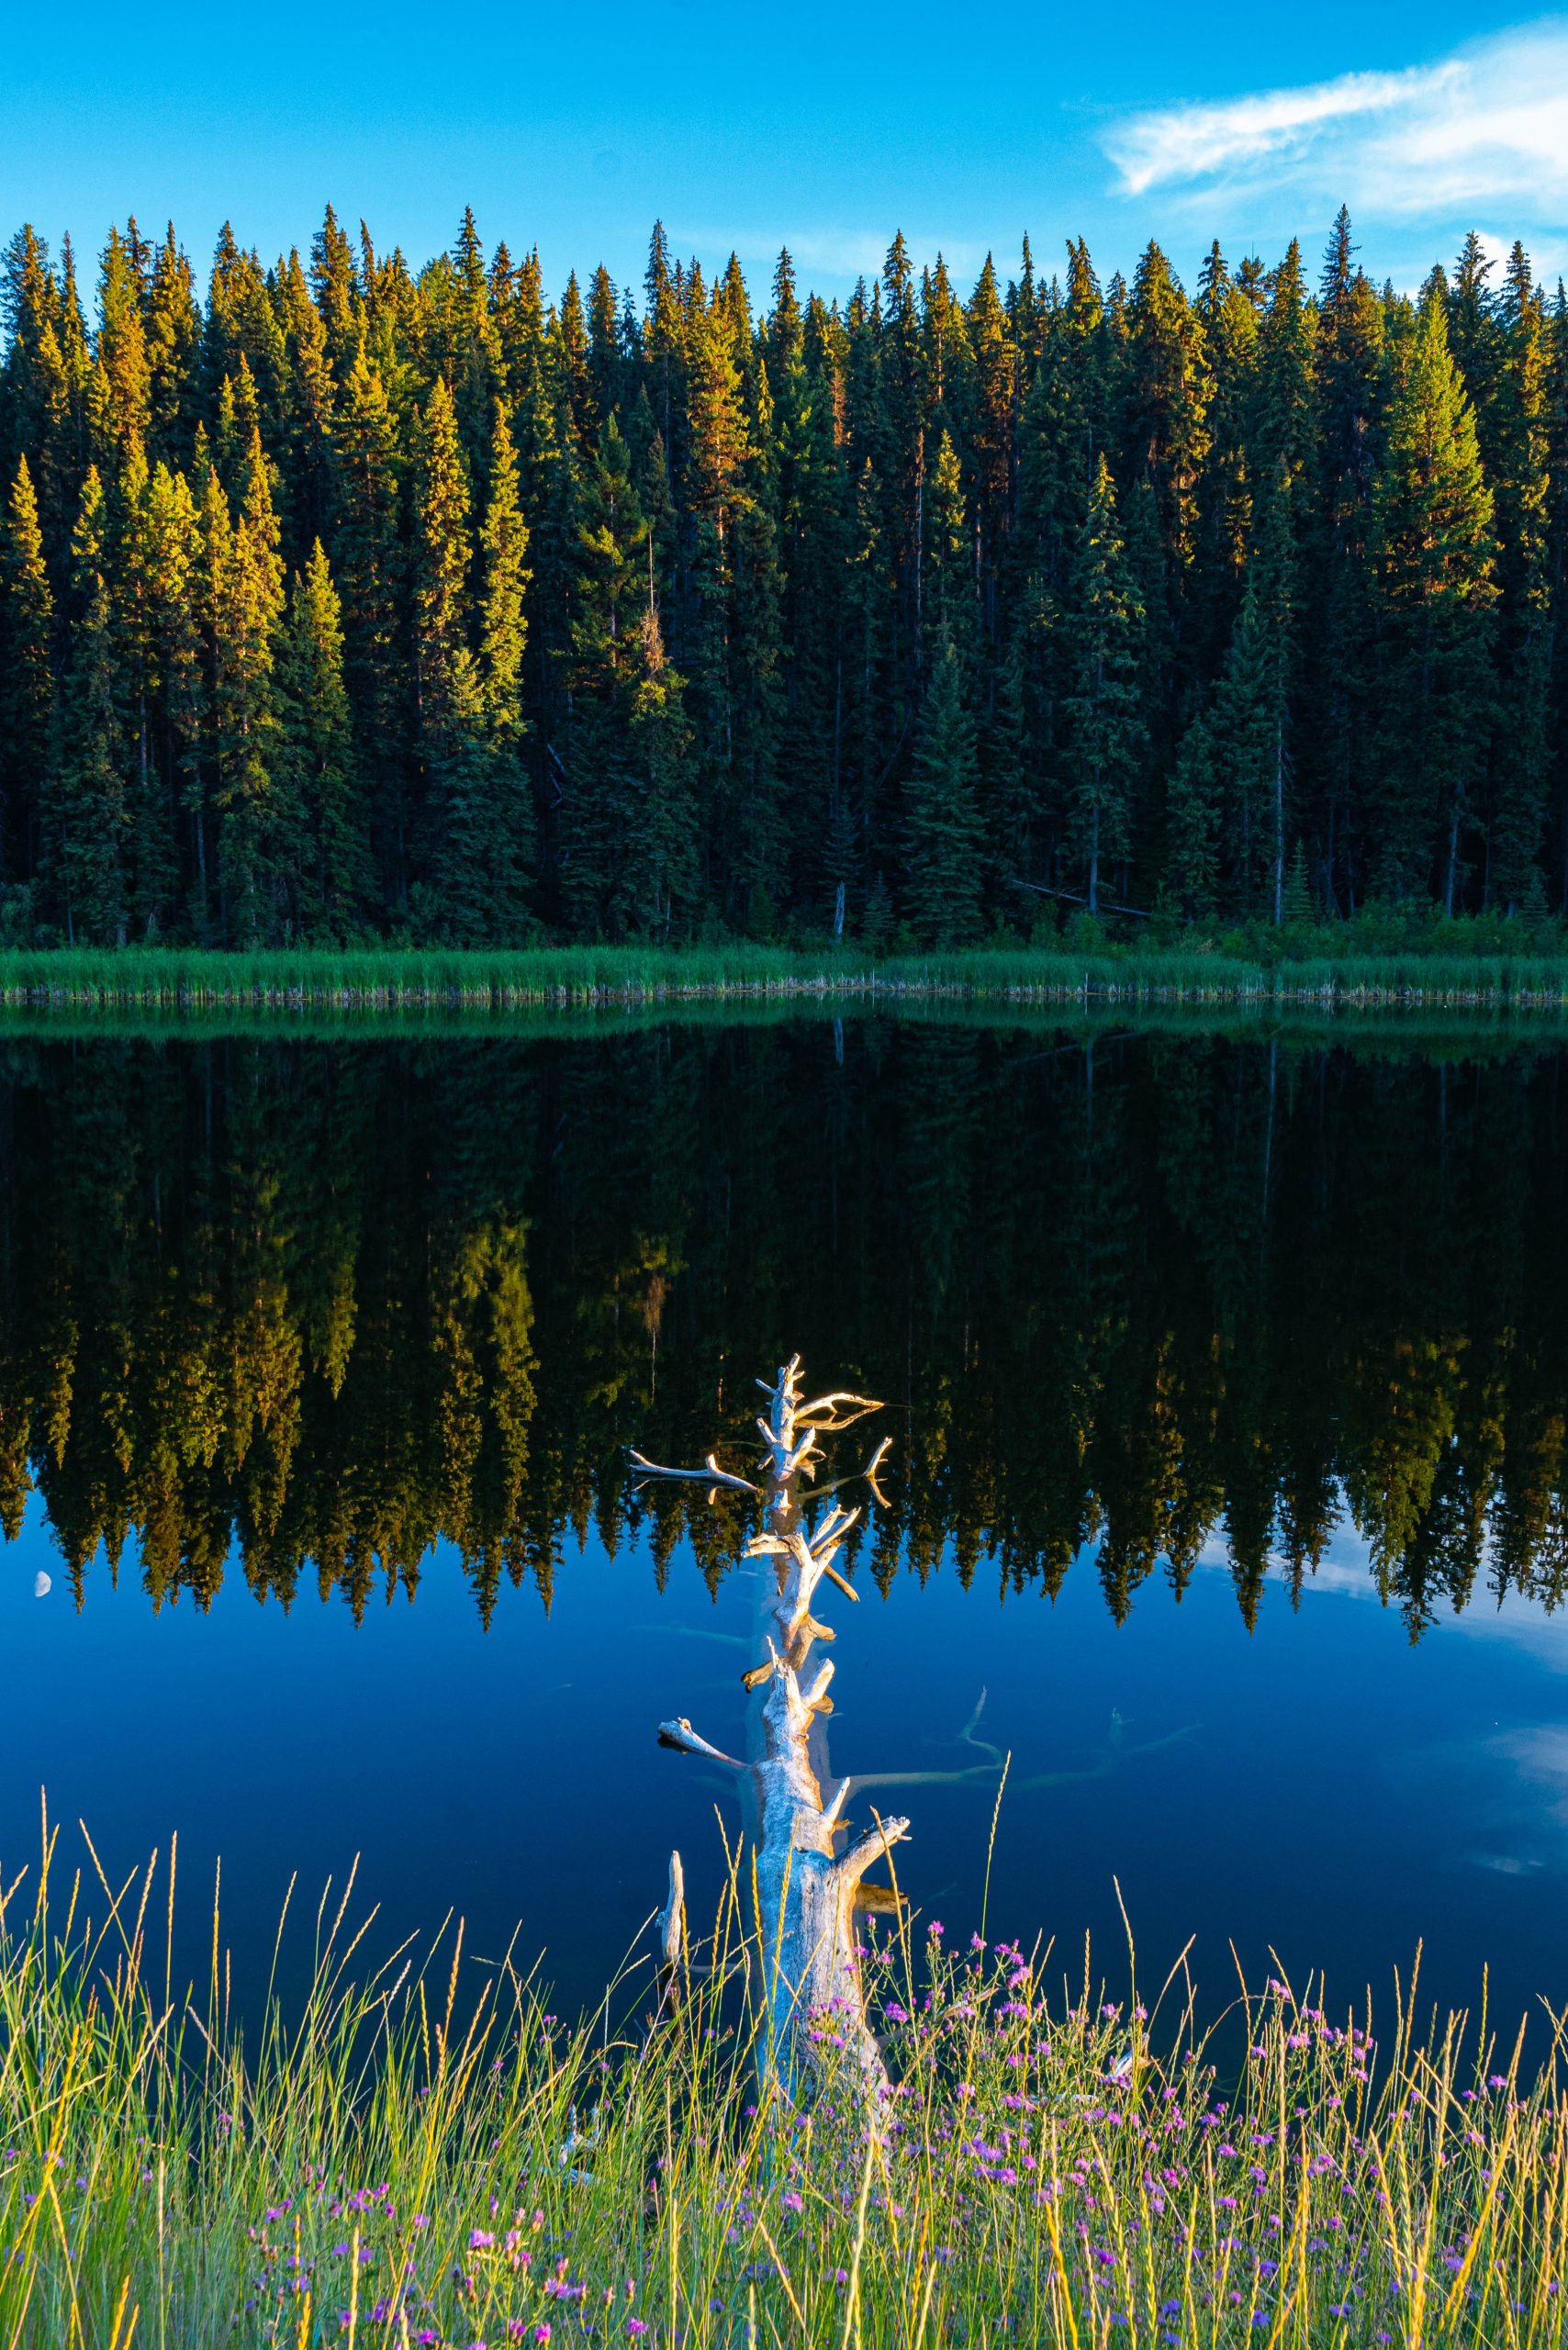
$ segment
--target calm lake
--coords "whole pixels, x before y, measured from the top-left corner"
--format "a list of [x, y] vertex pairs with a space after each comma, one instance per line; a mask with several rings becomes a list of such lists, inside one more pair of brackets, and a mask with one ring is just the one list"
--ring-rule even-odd
[[626, 1453], [748, 1469], [756, 1379], [798, 1348], [812, 1387], [862, 1387], [889, 1407], [836, 1449], [850, 1470], [885, 1431], [894, 1446], [836, 1626], [833, 1771], [856, 1774], [851, 1813], [897, 1807], [915, 1823], [900, 1880], [952, 1937], [979, 1924], [1000, 1762], [1012, 1756], [991, 1874], [988, 1925], [1126, 1976], [1117, 1885], [1153, 1979], [1187, 1943], [1206, 2005], [1281, 1964], [1384, 2012], [1420, 1942], [1424, 1996], [1519, 2010], [1568, 1986], [1568, 1054], [1526, 1031], [1287, 1036], [848, 1017], [617, 1023], [528, 1033], [9, 1035], [0, 1049], [0, 1882], [37, 1854], [40, 1788], [74, 1869], [84, 1819], [111, 1877], [175, 1832], [196, 1947], [218, 1853], [237, 1995], [264, 1985], [279, 1905], [296, 1871], [306, 1917], [355, 1859], [377, 1946], [457, 1911], [480, 1953], [543, 1951], [564, 2009], [593, 2001], [658, 1900], [678, 1843], [700, 1928], [741, 1817], [721, 1774], [655, 1748], [657, 1720], [681, 1713], [717, 1745], [745, 1752], [758, 1593], [739, 1507], [683, 1485], [634, 1490]]

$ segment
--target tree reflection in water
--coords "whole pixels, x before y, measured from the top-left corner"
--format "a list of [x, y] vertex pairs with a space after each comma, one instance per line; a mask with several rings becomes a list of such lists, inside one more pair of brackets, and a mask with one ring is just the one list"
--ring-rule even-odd
[[20, 1036], [0, 1045], [0, 1514], [13, 1536], [36, 1483], [80, 1602], [100, 1544], [114, 1566], [134, 1534], [149, 1596], [209, 1601], [226, 1572], [287, 1604], [306, 1579], [363, 1603], [383, 1583], [412, 1591], [436, 1539], [457, 1545], [487, 1618], [507, 1581], [550, 1594], [566, 1535], [594, 1523], [609, 1547], [648, 1516], [659, 1575], [686, 1534], [711, 1581], [729, 1572], [745, 1530], [744, 1498], [629, 1489], [626, 1448], [683, 1460], [724, 1428], [737, 1465], [753, 1445], [754, 1369], [797, 1346], [825, 1374], [894, 1399], [890, 1507], [864, 1538], [873, 1575], [927, 1574], [949, 1543], [960, 1575], [1056, 1591], [1081, 1550], [1118, 1620], [1157, 1572], [1182, 1592], [1205, 1545], [1225, 1545], [1242, 1617], [1252, 1622], [1271, 1558], [1309, 1577], [1341, 1513], [1354, 1517], [1383, 1593], [1417, 1636], [1437, 1607], [1516, 1588], [1551, 1606], [1563, 1594], [1568, 1380], [1568, 1113], [1561, 1051], [1494, 1035], [1474, 1042], [1075, 1034], [954, 1020], [678, 1024], [523, 1039], [472, 1032], [422, 1040]]

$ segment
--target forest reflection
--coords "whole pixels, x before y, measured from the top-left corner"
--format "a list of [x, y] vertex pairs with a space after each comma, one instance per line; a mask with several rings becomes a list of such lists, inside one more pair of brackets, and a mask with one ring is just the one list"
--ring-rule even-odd
[[949, 1543], [960, 1577], [1054, 1593], [1078, 1556], [1119, 1620], [1152, 1575], [1183, 1591], [1205, 1546], [1223, 1543], [1243, 1618], [1253, 1623], [1271, 1561], [1300, 1588], [1347, 1516], [1364, 1539], [1378, 1587], [1417, 1636], [1439, 1608], [1518, 1591], [1553, 1606], [1568, 1583], [1568, 1107], [1556, 1048], [1121, 1035], [870, 1019], [654, 1027], [569, 1040], [12, 1039], [0, 1045], [0, 1518], [13, 1538], [35, 1485], [81, 1603], [101, 1545], [114, 1572], [132, 1544], [151, 1600], [208, 1602], [229, 1573], [261, 1597], [413, 1591], [434, 1541], [455, 1544], [486, 1617], [507, 1583], [550, 1591], [590, 1524], [611, 1550], [646, 1523], [660, 1578], [685, 1534], [712, 1582], [735, 1560], [743, 1516], [690, 1488], [629, 1490], [626, 1447], [663, 1459], [747, 1457], [757, 1371], [799, 1346], [816, 1373], [888, 1396], [896, 1452], [860, 1572], [927, 1574]]

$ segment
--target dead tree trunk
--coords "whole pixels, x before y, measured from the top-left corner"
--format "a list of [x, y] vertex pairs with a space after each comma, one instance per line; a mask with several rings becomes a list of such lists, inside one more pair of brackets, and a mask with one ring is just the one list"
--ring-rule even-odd
[[[857, 1595], [834, 1562], [859, 1512], [834, 1505], [808, 1534], [798, 1491], [801, 1479], [814, 1480], [818, 1438], [846, 1428], [879, 1404], [841, 1392], [801, 1402], [798, 1356], [778, 1371], [760, 1427], [766, 1447], [761, 1484], [722, 1472], [711, 1453], [704, 1470], [666, 1469], [632, 1455], [638, 1475], [680, 1478], [758, 1494], [763, 1526], [745, 1553], [773, 1561], [776, 1578], [767, 1658], [743, 1676], [748, 1688], [766, 1687], [761, 1759], [745, 1765], [714, 1749], [684, 1718], [659, 1725], [659, 1742], [752, 1775], [760, 1828], [755, 1854], [767, 2020], [759, 2059], [763, 2074], [794, 2096], [812, 2076], [848, 2062], [873, 2094], [887, 2090], [887, 2076], [866, 2015], [856, 1921], [868, 1912], [897, 1909], [893, 1890], [866, 1883], [869, 1868], [908, 1832], [907, 1819], [875, 1819], [872, 1830], [835, 1857], [834, 1841], [847, 1830], [842, 1809], [851, 1783], [845, 1778], [826, 1804], [811, 1753], [812, 1722], [831, 1710], [832, 1661], [811, 1666], [812, 1646], [834, 1636], [812, 1610], [824, 1579], [853, 1601]], [[859, 1475], [878, 1501], [877, 1472], [890, 1446], [885, 1438]], [[665, 1950], [671, 1946], [667, 1912], [659, 1919]]]

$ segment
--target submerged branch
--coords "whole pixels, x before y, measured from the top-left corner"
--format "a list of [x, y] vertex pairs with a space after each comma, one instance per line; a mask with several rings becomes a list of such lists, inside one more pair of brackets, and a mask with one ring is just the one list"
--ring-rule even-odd
[[748, 1480], [720, 1469], [712, 1453], [708, 1456], [705, 1466], [700, 1469], [686, 1469], [666, 1466], [649, 1461], [633, 1448], [629, 1448], [629, 1453], [638, 1481], [649, 1477], [676, 1481], [698, 1483], [756, 1494], [759, 1489]]
[[659, 1743], [667, 1748], [694, 1754], [717, 1762], [729, 1769], [741, 1771], [748, 1767], [713, 1746], [693, 1730], [689, 1721], [682, 1717], [674, 1720], [659, 1723], [657, 1735]]

